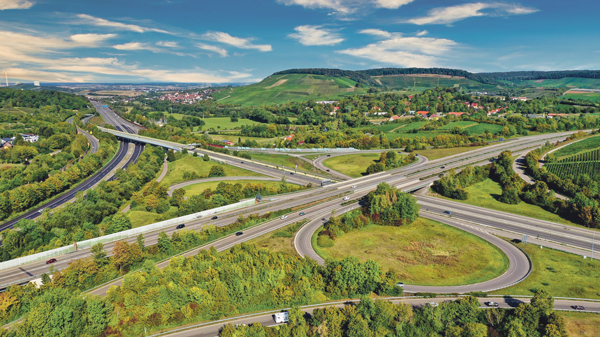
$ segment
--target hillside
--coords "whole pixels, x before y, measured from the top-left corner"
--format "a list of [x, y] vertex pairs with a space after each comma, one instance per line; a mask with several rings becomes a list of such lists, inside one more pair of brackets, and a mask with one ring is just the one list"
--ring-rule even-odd
[[282, 75], [273, 75], [266, 78], [262, 81], [258, 83], [246, 86], [238, 87], [233, 87], [215, 94], [213, 99], [221, 103], [241, 104], [242, 106], [265, 105], [286, 103], [296, 101], [337, 99], [342, 96], [346, 96], [361, 93], [365, 93], [367, 89], [356, 87], [356, 81], [346, 77], [334, 77], [318, 75], [304, 74], [286, 74]]
[[[228, 88], [214, 95], [216, 101], [223, 103], [239, 104], [243, 106], [266, 105], [311, 100], [334, 100], [344, 96], [366, 93], [371, 87], [380, 90], [404, 90], [412, 92], [418, 92], [437, 87], [453, 87], [467, 92], [482, 91], [499, 93], [511, 89], [518, 89], [520, 94], [529, 97], [537, 97], [548, 94], [554, 94], [557, 88], [582, 88], [593, 89], [600, 88], [600, 72], [591, 70], [575, 71], [556, 71], [542, 72], [538, 71], [522, 72], [474, 73], [458, 69], [436, 68], [386, 68], [355, 71], [348, 70], [316, 68], [292, 69], [277, 72], [258, 83], [246, 86]], [[573, 99], [584, 98], [591, 99], [587, 97], [572, 96]], [[596, 100], [595, 95], [591, 100]]]

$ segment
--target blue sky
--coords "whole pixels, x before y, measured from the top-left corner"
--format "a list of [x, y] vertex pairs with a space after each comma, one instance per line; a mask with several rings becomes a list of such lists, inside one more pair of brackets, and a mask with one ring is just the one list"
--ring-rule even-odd
[[533, 70], [600, 69], [600, 19], [600, 2], [592, 0], [562, 1], [549, 0], [489, 1], [429, 0], [122, 0], [93, 1], [89, 0], [0, 0], [0, 71], [8, 73], [11, 81], [72, 82], [177, 82], [206, 83], [255, 82], [277, 71], [292, 68], [324, 67], [355, 70], [385, 67], [443, 67], [465, 69], [471, 72]]

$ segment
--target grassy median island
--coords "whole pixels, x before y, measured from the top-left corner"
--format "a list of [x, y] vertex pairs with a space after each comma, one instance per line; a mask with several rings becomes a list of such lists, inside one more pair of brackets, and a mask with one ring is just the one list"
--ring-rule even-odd
[[596, 260], [592, 262], [589, 258], [585, 259], [581, 256], [544, 247], [542, 250], [538, 245], [521, 243], [517, 245], [522, 248], [530, 257], [533, 263], [533, 270], [529, 277], [521, 282], [511, 287], [499, 290], [492, 294], [525, 295], [532, 295], [540, 289], [544, 289], [553, 296], [558, 297], [589, 298], [600, 299], [600, 261]]
[[255, 153], [251, 153], [251, 159], [264, 162], [271, 163], [278, 166], [284, 166], [289, 169], [294, 169], [297, 164], [297, 168], [308, 172], [321, 172], [310, 163], [300, 158], [289, 155], [283, 154], [256, 153]]
[[[222, 182], [234, 185], [238, 183], [242, 185], [242, 188], [251, 183], [255, 185], [261, 184], [268, 189], [273, 190], [271, 194], [277, 194], [277, 191], [283, 182], [279, 181], [251, 180], [222, 180], [220, 181], [201, 182], [199, 183], [193, 184], [182, 187], [186, 192], [186, 196], [189, 197], [193, 195], [202, 194], [205, 190], [210, 188], [214, 191], [217, 187]], [[285, 186], [290, 192], [300, 189], [300, 186], [286, 182]]]
[[168, 163], [168, 173], [161, 182], [164, 186], [169, 186], [187, 180], [183, 178], [184, 172], [196, 173], [198, 176], [207, 177], [212, 166], [222, 166], [226, 176], [264, 176], [264, 175], [248, 170], [229, 165], [217, 163], [213, 161], [203, 161], [202, 156], [194, 157], [191, 155], [182, 155], [179, 159]]
[[[334, 156], [323, 161], [323, 165], [330, 169], [355, 178], [361, 177], [368, 174], [366, 172], [368, 167], [372, 164], [378, 163], [381, 157], [381, 153], [360, 153], [356, 154]], [[397, 160], [407, 157], [405, 155], [397, 154], [396, 155]], [[382, 150], [382, 152], [387, 152], [386, 150]]]
[[475, 146], [471, 147], [463, 147], [443, 148], [419, 150], [415, 151], [415, 153], [423, 156], [430, 160], [433, 160], [450, 156], [482, 148], [483, 146]]
[[496, 199], [502, 194], [502, 190], [500, 184], [488, 178], [465, 189], [468, 193], [468, 199], [464, 200], [460, 200], [452, 199], [436, 195], [441, 198], [467, 204], [519, 215], [568, 225], [582, 227], [582, 226], [574, 223], [546, 210], [541, 207], [524, 202], [514, 205], [503, 203]]
[[279, 252], [293, 255], [297, 255], [294, 245], [294, 236], [300, 228], [306, 221], [300, 221], [277, 230], [263, 235], [249, 241], [246, 243], [255, 244], [260, 248], [265, 248], [272, 252]]
[[383, 268], [396, 270], [402, 282], [408, 284], [438, 286], [446, 286], [479, 283], [502, 275], [508, 269], [508, 259], [500, 250], [486, 241], [473, 235], [443, 224], [419, 217], [414, 223], [398, 227], [371, 225], [343, 234], [335, 239], [333, 247], [325, 248], [316, 246], [315, 239], [312, 246], [325, 259], [340, 259], [352, 255], [363, 261], [371, 259], [379, 263]]
[[581, 336], [600, 336], [600, 314], [594, 313], [570, 312], [561, 312], [561, 316], [565, 319], [566, 327], [566, 331], [568, 335], [572, 337]]

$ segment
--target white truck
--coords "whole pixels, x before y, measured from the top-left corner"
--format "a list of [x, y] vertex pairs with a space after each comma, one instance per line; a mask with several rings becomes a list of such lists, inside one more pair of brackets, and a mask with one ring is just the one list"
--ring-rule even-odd
[[288, 312], [286, 311], [283, 312], [274, 314], [273, 317], [274, 317], [274, 321], [279, 324], [280, 323], [286, 323], [289, 321]]

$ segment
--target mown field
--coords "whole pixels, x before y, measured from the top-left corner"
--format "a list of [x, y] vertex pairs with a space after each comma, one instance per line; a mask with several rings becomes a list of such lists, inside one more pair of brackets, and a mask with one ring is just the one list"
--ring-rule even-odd
[[271, 143], [272, 143], [278, 138], [266, 138], [254, 137], [231, 135], [222, 135], [224, 134], [215, 135], [211, 134], [210, 137], [215, 140], [215, 143], [219, 144], [223, 140], [227, 140], [236, 143], [240, 140], [243, 142], [246, 140], [250, 140], [257, 141], [259, 144], [264, 145]]
[[586, 100], [596, 102], [600, 102], [600, 93], [569, 93], [562, 96], [566, 99], [581, 100]]
[[223, 166], [226, 176], [263, 176], [262, 174], [228, 165], [224, 164], [220, 164], [212, 161], [203, 161], [202, 157], [194, 157], [190, 155], [184, 155], [180, 159], [168, 163], [168, 173], [161, 182], [164, 185], [169, 186], [187, 180], [183, 178], [184, 172], [194, 172], [200, 176], [207, 177], [211, 167], [214, 166]]
[[521, 243], [517, 245], [522, 248], [530, 257], [533, 263], [533, 270], [529, 277], [517, 284], [513, 286], [493, 292], [493, 294], [526, 295], [532, 295], [539, 290], [543, 289], [553, 296], [559, 297], [588, 298], [600, 299], [600, 287], [598, 287], [598, 281], [600, 278], [600, 268], [598, 268], [598, 261], [591, 262], [589, 258], [585, 259], [581, 256], [551, 249], [546, 247], [542, 249], [537, 245]]
[[215, 100], [221, 103], [239, 104], [245, 106], [279, 104], [295, 101], [318, 100], [327, 100], [366, 92], [367, 88], [355, 88], [355, 82], [347, 78], [342, 78], [303, 74], [288, 74], [282, 75], [271, 76], [258, 83], [245, 86], [235, 87], [223, 90], [214, 95]]
[[414, 153], [424, 156], [430, 160], [433, 160], [449, 156], [466, 152], [470, 151], [484, 147], [485, 146], [476, 146], [472, 147], [464, 147], [444, 148], [432, 149], [418, 150]]
[[442, 286], [472, 284], [495, 278], [505, 272], [508, 267], [508, 260], [502, 252], [482, 239], [470, 234], [446, 225], [419, 217], [413, 224], [398, 227], [370, 225], [366, 227], [343, 234], [334, 240], [334, 246], [329, 248], [319, 248], [318, 253], [325, 259], [330, 258], [339, 259], [349, 256], [355, 256], [362, 261], [369, 259], [375, 260], [385, 269], [395, 269], [399, 274], [399, 280], [407, 284]]
[[380, 157], [380, 153], [361, 153], [359, 154], [341, 155], [332, 157], [323, 161], [323, 165], [332, 170], [336, 171], [354, 178], [357, 178], [366, 175], [366, 170], [368, 166], [378, 161]]

